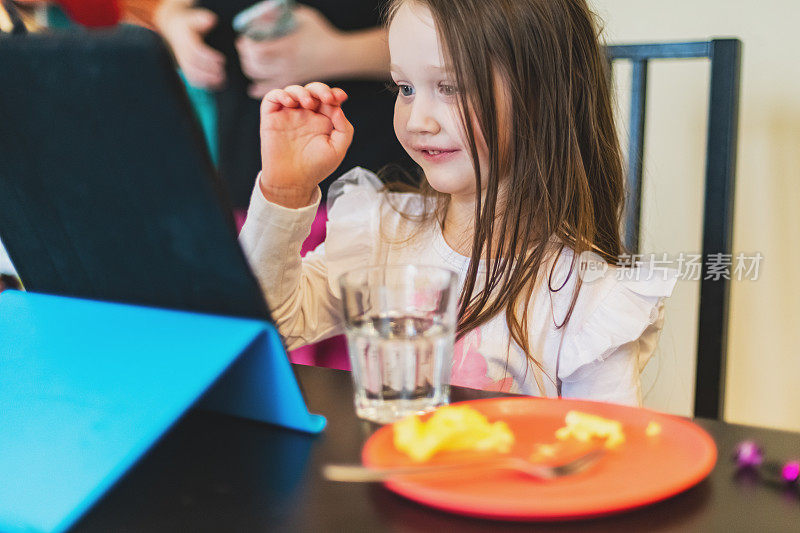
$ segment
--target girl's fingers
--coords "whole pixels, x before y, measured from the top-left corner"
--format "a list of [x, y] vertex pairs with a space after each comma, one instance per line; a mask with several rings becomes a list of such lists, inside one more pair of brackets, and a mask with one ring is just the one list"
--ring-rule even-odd
[[285, 92], [293, 96], [296, 101], [303, 107], [310, 110], [316, 110], [320, 104], [320, 100], [314, 97], [309, 90], [298, 85], [290, 85], [284, 89]]
[[262, 114], [265, 113], [272, 113], [279, 110], [283, 107], [280, 103], [277, 103], [269, 99], [266, 94], [262, 101], [261, 106], [261, 110]]
[[305, 85], [305, 88], [314, 96], [324, 104], [337, 105], [336, 97], [330, 87], [321, 82], [313, 82]]
[[282, 100], [283, 95], [280, 93], [284, 92], [280, 89], [273, 89], [265, 93], [262, 101], [261, 108], [262, 113], [271, 113], [279, 110], [284, 106]]
[[[264, 96], [266, 101], [286, 107], [296, 108], [300, 107], [321, 113], [330, 119], [335, 129], [344, 131], [352, 127], [339, 106], [349, 97], [341, 88], [331, 88], [320, 82], [312, 82], [304, 87], [297, 85], [290, 85], [283, 89], [273, 89]], [[263, 82], [253, 84], [250, 88], [254, 92], [264, 87]]]
[[262, 112], [273, 112], [278, 110], [283, 107], [282, 94], [282, 89], [274, 89], [268, 92], [267, 92], [262, 101]]
[[270, 91], [265, 95], [265, 98], [273, 102], [279, 103], [280, 102], [279, 98], [278, 98], [281, 91], [280, 89], [274, 89]]
[[320, 106], [330, 109], [330, 115], [328, 115], [334, 127], [330, 134], [330, 139], [335, 148], [342, 153], [346, 151], [352, 140], [354, 131], [353, 127], [347, 119], [340, 106]]
[[285, 90], [279, 89], [274, 89], [267, 94], [265, 98], [270, 101], [281, 105], [285, 107], [295, 108], [299, 107], [299, 103], [295, 99], [292, 94]]
[[345, 91], [340, 88], [333, 88], [332, 91], [337, 101], [337, 104], [340, 105], [346, 100], [347, 100], [348, 96]]
[[331, 122], [334, 128], [338, 132], [350, 135], [352, 134], [353, 127], [352, 126], [345, 116], [340, 106], [334, 105], [322, 104], [317, 111], [317, 112], [327, 117]]
[[333, 105], [341, 105], [349, 96], [340, 88], [332, 88], [321, 82], [313, 82], [306, 85], [305, 87], [321, 101], [326, 104]]

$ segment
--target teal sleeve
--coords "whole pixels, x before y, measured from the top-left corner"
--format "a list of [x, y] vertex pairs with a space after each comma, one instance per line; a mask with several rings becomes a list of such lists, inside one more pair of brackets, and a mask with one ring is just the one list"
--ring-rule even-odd
[[210, 91], [192, 86], [186, 79], [180, 71], [179, 71], [191, 103], [200, 122], [212, 160], [216, 165], [218, 161], [217, 111], [216, 104], [213, 95]]

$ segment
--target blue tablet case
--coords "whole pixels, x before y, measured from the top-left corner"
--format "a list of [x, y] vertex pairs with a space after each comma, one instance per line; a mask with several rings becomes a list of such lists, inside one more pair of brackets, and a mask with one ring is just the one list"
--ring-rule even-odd
[[145, 453], [190, 407], [197, 405], [306, 432], [320, 432], [326, 423], [322, 416], [309, 414], [276, 331], [268, 322], [12, 291], [0, 294], [0, 531], [65, 531]]

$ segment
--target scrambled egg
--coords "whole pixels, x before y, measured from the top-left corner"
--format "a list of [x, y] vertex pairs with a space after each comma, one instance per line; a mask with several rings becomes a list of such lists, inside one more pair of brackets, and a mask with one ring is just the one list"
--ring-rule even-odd
[[596, 438], [604, 440], [606, 449], [612, 449], [616, 448], [625, 442], [625, 436], [622, 430], [622, 424], [618, 421], [576, 411], [569, 411], [566, 415], [565, 420], [566, 426], [559, 429], [555, 432], [556, 439], [563, 441], [572, 438], [582, 442], [588, 442]]
[[654, 421], [650, 421], [648, 425], [645, 430], [645, 434], [649, 437], [654, 437], [660, 434], [662, 430], [661, 425]]
[[529, 459], [532, 462], [548, 462], [557, 457], [561, 449], [561, 443], [556, 443], [552, 444], [534, 444], [534, 450]]
[[426, 461], [438, 452], [465, 450], [505, 453], [509, 452], [514, 442], [514, 436], [507, 424], [501, 421], [490, 423], [484, 415], [469, 406], [445, 406], [438, 409], [425, 423], [417, 416], [406, 417], [394, 424], [394, 446], [416, 462]]

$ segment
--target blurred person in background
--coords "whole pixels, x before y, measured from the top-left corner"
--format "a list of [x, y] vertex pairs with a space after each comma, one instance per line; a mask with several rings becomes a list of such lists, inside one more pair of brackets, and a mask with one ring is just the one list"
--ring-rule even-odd
[[41, 3], [35, 0], [0, 0], [0, 33], [10, 34], [36, 31], [40, 29], [42, 25], [42, 20], [37, 14], [37, 6]]
[[29, 32], [41, 31], [47, 28], [59, 28], [77, 24], [89, 27], [101, 27], [112, 26], [120, 22], [134, 24], [154, 29], [153, 16], [161, 0], [1, 0], [0, 5], [0, 32], [12, 33], [7, 27], [10, 11], [15, 11]]
[[[389, 60], [386, 30], [380, 25], [384, 0], [309, 0], [291, 5], [294, 27], [286, 34], [270, 39], [256, 40], [233, 30], [234, 16], [257, 3], [251, 0], [164, 0], [156, 12], [155, 25], [169, 44], [188, 84], [210, 94], [215, 123], [209, 127], [208, 110], [198, 109], [211, 150], [241, 226], [261, 164], [258, 141], [261, 98], [270, 90], [314, 80], [324, 80], [345, 90], [350, 97], [342, 106], [356, 129], [355, 137], [343, 163], [321, 187], [324, 198], [331, 182], [344, 170], [360, 164], [376, 171], [390, 164], [409, 180], [418, 173], [416, 167], [397, 141], [392, 128], [394, 95], [385, 89], [389, 78]], [[345, 342], [339, 336], [315, 346], [302, 348], [291, 354], [293, 362], [348, 368]], [[322, 201], [315, 223], [303, 248], [303, 253], [316, 247], [325, 237], [325, 201]], [[189, 90], [196, 106], [204, 97]]]
[[[260, 165], [258, 140], [259, 101], [270, 89], [317, 80], [333, 81], [351, 96], [344, 108], [359, 132], [341, 168], [350, 169], [356, 162], [376, 170], [390, 163], [398, 163], [409, 171], [415, 168], [394, 137], [389, 119], [393, 112], [393, 95], [384, 89], [389, 76], [386, 31], [380, 26], [381, 0], [311, 0], [293, 6], [294, 31], [274, 39], [257, 41], [236, 33], [232, 26], [233, 16], [256, 3], [249, 0], [165, 0], [155, 14], [156, 25], [173, 50], [176, 60], [189, 84], [212, 92], [217, 116], [218, 169], [223, 180], [227, 185], [233, 205], [239, 208], [247, 207]], [[327, 183], [321, 187], [325, 195]]]

